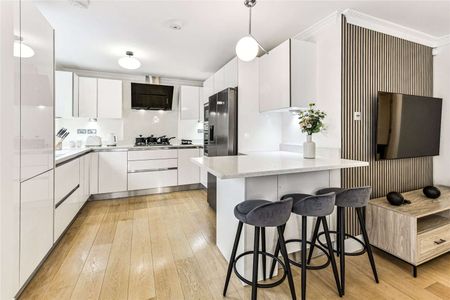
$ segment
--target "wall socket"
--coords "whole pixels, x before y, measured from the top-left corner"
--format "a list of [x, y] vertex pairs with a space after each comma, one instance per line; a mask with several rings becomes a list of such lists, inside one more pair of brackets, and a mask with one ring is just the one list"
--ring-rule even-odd
[[77, 129], [77, 134], [86, 134], [86, 129]]
[[354, 121], [361, 121], [361, 112], [359, 112], [355, 111], [354, 114]]
[[97, 129], [87, 129], [87, 134], [96, 134], [97, 133]]

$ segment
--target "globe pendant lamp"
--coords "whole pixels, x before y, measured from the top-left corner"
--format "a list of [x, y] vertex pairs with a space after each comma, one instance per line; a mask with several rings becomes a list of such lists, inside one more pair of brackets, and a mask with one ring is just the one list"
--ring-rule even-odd
[[135, 70], [133, 69], [138, 69], [141, 65], [140, 61], [134, 57], [132, 56], [134, 55], [132, 51], [127, 51], [126, 54], [126, 56], [119, 59], [118, 62], [120, 66], [126, 69]]
[[253, 36], [251, 32], [252, 27], [251, 26], [251, 20], [252, 14], [251, 10], [256, 4], [256, 0], [245, 0], [244, 4], [249, 10], [249, 31], [248, 35], [241, 38], [237, 43], [235, 48], [237, 57], [241, 60], [247, 62], [251, 61], [256, 58], [258, 54], [260, 48], [264, 53], [268, 53], [261, 45]]

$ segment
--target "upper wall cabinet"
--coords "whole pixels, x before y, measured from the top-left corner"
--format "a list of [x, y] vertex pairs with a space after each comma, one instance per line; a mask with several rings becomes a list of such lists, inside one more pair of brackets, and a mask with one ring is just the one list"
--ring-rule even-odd
[[217, 93], [227, 88], [237, 87], [238, 76], [237, 71], [238, 70], [237, 63], [237, 57], [235, 57], [220, 69], [214, 74], [214, 92], [213, 94]]
[[199, 120], [199, 115], [200, 111], [199, 107], [200, 103], [200, 87], [190, 86], [180, 86], [180, 120]]
[[207, 80], [204, 81], [203, 86], [203, 90], [202, 95], [203, 99], [203, 103], [207, 103], [209, 101], [209, 97], [214, 94], [214, 76], [212, 76], [207, 79]]
[[[78, 89], [76, 84], [75, 86], [75, 81], [78, 81], [78, 77], [75, 73], [66, 71], [55, 71], [55, 117], [60, 118], [70, 118], [77, 115], [78, 112], [74, 112], [74, 96], [77, 96]], [[73, 88], [76, 87], [76, 90]]]
[[316, 96], [316, 59], [315, 44], [308, 42], [290, 39], [281, 44], [259, 59], [259, 99], [261, 112], [285, 110], [291, 108], [302, 108], [307, 107], [307, 104], [314, 101]]
[[122, 118], [122, 81], [118, 80], [104, 79], [98, 78], [98, 118]]
[[77, 116], [87, 118], [122, 118], [122, 80], [117, 80], [85, 77], [79, 77], [78, 88], [78, 106], [79, 112]]

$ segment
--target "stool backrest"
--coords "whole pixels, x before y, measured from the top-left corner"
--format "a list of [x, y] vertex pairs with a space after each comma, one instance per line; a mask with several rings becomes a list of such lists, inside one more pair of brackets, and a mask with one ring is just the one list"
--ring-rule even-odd
[[371, 193], [371, 186], [364, 186], [366, 187], [361, 187], [344, 189], [343, 191], [337, 194], [336, 199], [336, 206], [343, 207], [355, 207], [355, 208], [367, 206]]
[[299, 215], [304, 216], [310, 216], [317, 217], [328, 216], [334, 211], [336, 193], [327, 193], [329, 194], [317, 195], [313, 195], [305, 197], [305, 194], [288, 194], [283, 196], [282, 198], [287, 198], [285, 197], [293, 198], [294, 202], [292, 212]]
[[247, 218], [248, 223], [258, 227], [274, 227], [284, 225], [288, 220], [291, 214], [293, 202], [294, 201], [290, 198], [287, 199], [273, 202], [259, 206], [255, 208], [247, 214], [246, 220]]

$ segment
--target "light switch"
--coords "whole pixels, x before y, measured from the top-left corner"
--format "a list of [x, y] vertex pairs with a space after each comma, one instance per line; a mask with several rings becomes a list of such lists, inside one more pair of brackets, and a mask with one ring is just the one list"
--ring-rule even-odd
[[361, 121], [361, 112], [354, 112], [354, 121]]

